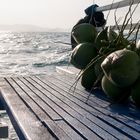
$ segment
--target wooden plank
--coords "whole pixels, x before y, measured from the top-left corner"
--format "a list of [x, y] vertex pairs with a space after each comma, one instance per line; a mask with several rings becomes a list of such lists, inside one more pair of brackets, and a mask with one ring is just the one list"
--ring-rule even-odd
[[[96, 92], [95, 94], [91, 94], [90, 98], [89, 98], [88, 102], [90, 102], [94, 103], [98, 106], [106, 107], [106, 106], [110, 105], [109, 99], [108, 102], [107, 100], [106, 102], [107, 98], [106, 99], [105, 101], [105, 98], [103, 98], [103, 94], [102, 93], [100, 97], [100, 94], [98, 90], [97, 96], [102, 98], [98, 98], [98, 101], [96, 97], [95, 99]], [[60, 88], [61, 88], [65, 91], [68, 92], [68, 91], [71, 87], [72, 84], [67, 84], [68, 82], [69, 81], [59, 80], [55, 77], [55, 81], [53, 76], [50, 76], [48, 77], [54, 81], [53, 83]], [[76, 89], [73, 94], [74, 94], [75, 98], [76, 96], [77, 98], [83, 100], [81, 101], [85, 101], [87, 100], [90, 93], [85, 90], [83, 90], [83, 88], [80, 90], [81, 85], [78, 89], [77, 87]]]
[[[80, 107], [69, 100], [63, 100], [63, 102], [64, 102], [78, 112], [80, 114], [85, 116], [83, 117], [86, 117], [93, 122], [105, 130], [109, 133], [110, 133], [111, 131], [114, 136], [117, 135], [119, 135], [120, 140], [121, 138], [125, 138], [125, 135], [120, 134], [119, 132], [108, 125], [107, 125], [103, 122], [101, 121], [97, 118], [92, 115], [88, 112], [81, 108]], [[58, 95], [58, 99], [60, 96], [60, 99], [65, 97], [62, 97], [62, 95]], [[55, 93], [55, 96], [57, 96], [57, 93]], [[34, 83], [32, 80], [31, 83]], [[35, 81], [37, 81], [36, 79]]]
[[[20, 140], [24, 140], [26, 139], [31, 140], [29, 139], [44, 140], [49, 139], [51, 140], [55, 138], [49, 133], [49, 132], [41, 123], [31, 111], [24, 103], [22, 99], [18, 96], [14, 89], [3, 79], [0, 80], [0, 84], [1, 90], [0, 97], [4, 104], [6, 110], [9, 115], [11, 120], [12, 120], [13, 125], [20, 139]], [[25, 133], [28, 132], [30, 133]]]
[[111, 116], [117, 120], [119, 119], [121, 123], [122, 122], [126, 124], [128, 125], [126, 126], [131, 126], [133, 128], [138, 132], [140, 133], [140, 124], [137, 123], [130, 119], [124, 117], [120, 115], [112, 115], [111, 113], [110, 117]]
[[[91, 103], [87, 104], [85, 102], [85, 98], [83, 90], [84, 89], [80, 90], [80, 85], [78, 92], [76, 91], [79, 95], [71, 94], [67, 91], [68, 87], [63, 82], [63, 80], [59, 80], [54, 77], [47, 76], [43, 77], [33, 77], [7, 78], [7, 79], [11, 85], [11, 87], [15, 93], [25, 105], [33, 114], [37, 118], [44, 129], [46, 129], [52, 138], [65, 139], [74, 139], [75, 136], [78, 139], [94, 139], [92, 138], [98, 139], [102, 138], [103, 139], [138, 139], [140, 136], [140, 124], [133, 120], [140, 117], [137, 116], [138, 111], [131, 110], [133, 107], [129, 107], [130, 110], [125, 110], [126, 109], [125, 105], [120, 112], [116, 112], [120, 107], [118, 106], [114, 108], [114, 111], [112, 107], [93, 106], [96, 105]], [[49, 112], [55, 112], [54, 114], [50, 115], [45, 108], [47, 105], [52, 110]], [[92, 101], [94, 102], [99, 99], [96, 96], [92, 99], [90, 99], [90, 103]], [[127, 114], [134, 114], [135, 118], [131, 117]], [[72, 79], [67, 78], [67, 82]], [[124, 110], [127, 113], [122, 113]]]
[[[74, 83], [75, 81], [75, 76], [71, 76], [57, 75], [59, 74], [55, 75], [55, 74], [51, 76], [48, 77], [52, 77], [55, 78], [56, 83], [57, 81], [62, 85], [63, 85], [68, 88], [68, 91]], [[86, 91], [85, 88], [82, 87], [80, 81], [79, 81], [76, 86], [76, 92], [75, 90], [74, 94], [75, 92], [81, 95], [87, 99], [87, 98], [89, 95], [89, 91]], [[107, 97], [106, 99], [106, 96], [103, 96], [103, 93], [100, 93], [100, 94], [96, 94], [101, 98], [98, 100], [102, 99], [104, 100], [102, 101], [107, 103], [109, 101]], [[94, 94], [91, 94], [90, 98], [89, 99], [89, 100], [93, 98], [94, 98]], [[72, 90], [70, 91], [73, 91], [73, 87]], [[99, 93], [99, 91], [97, 92]], [[101, 96], [99, 95], [101, 94]]]
[[132, 140], [133, 139], [139, 140], [140, 136], [140, 133], [137, 132], [133, 130], [128, 127], [123, 125], [122, 123], [117, 121], [110, 117], [110, 118], [105, 115], [101, 116], [103, 115], [98, 116], [98, 117], [108, 123], [109, 121], [111, 125], [112, 123], [112, 127], [113, 126], [117, 128], [120, 128], [120, 131], [125, 132], [127, 132], [128, 135], [131, 136]]
[[[90, 118], [88, 119], [92, 121], [93, 122], [89, 122], [91, 123], [95, 122], [93, 123], [97, 124], [97, 126], [102, 128], [109, 133], [111, 132], [111, 129], [114, 135], [115, 137], [115, 135], [119, 135], [119, 138], [125, 137], [123, 134], [123, 136], [119, 133], [117, 133], [119, 132], [115, 130], [108, 125], [107, 125], [101, 121], [97, 118], [92, 115], [81, 108], [80, 107], [69, 100], [67, 99], [68, 100], [64, 100], [62, 101], [66, 103], [65, 104], [69, 105], [71, 107], [76, 111], [78, 111], [79, 114], [84, 115], [84, 117]], [[64, 99], [64, 97], [58, 93], [54, 93], [54, 95], [61, 99]], [[76, 116], [74, 116], [78, 118], [80, 117]], [[31, 83], [34, 83], [32, 80]], [[62, 102], [61, 105], [63, 106]], [[37, 79], [34, 80], [37, 81]], [[40, 89], [39, 86], [38, 88]], [[43, 85], [42, 83], [41, 85]], [[83, 122], [84, 124], [84, 121]], [[110, 137], [111, 139], [111, 136]]]
[[[15, 79], [15, 83], [12, 79], [8, 78], [8, 80], [15, 89], [20, 97], [24, 100], [25, 103], [29, 105], [30, 108], [34, 113], [46, 127], [46, 129], [48, 129], [52, 134], [55, 138], [64, 140], [66, 139], [70, 140], [71, 139], [57, 124], [48, 117], [48, 114], [47, 116], [45, 112], [44, 114], [44, 111], [39, 108], [41, 107], [37, 106], [39, 105], [35, 103], [32, 98], [34, 98], [34, 95], [31, 93], [33, 92], [28, 89], [27, 88], [27, 87], [23, 85], [19, 85], [17, 84], [21, 84], [19, 80], [17, 78], [13, 78]], [[44, 138], [44, 139], [48, 139], [46, 138], [48, 137]], [[59, 118], [61, 121], [60, 117]], [[37, 100], [36, 98], [35, 100]]]
[[[118, 116], [118, 120], [122, 121], [122, 122], [126, 122], [124, 123], [134, 128], [136, 128], [137, 132], [139, 130], [138, 127], [140, 124], [136, 124], [136, 121], [133, 119], [134, 120], [130, 119], [132, 120], [128, 119], [127, 115], [128, 117], [128, 112], [126, 117], [125, 115], [124, 112], [125, 109], [125, 113], [129, 111], [126, 110], [128, 110], [125, 106], [125, 108], [122, 106], [118, 106], [118, 110], [115, 105], [113, 107], [113, 104], [111, 108], [109, 107], [105, 109], [109, 109], [111, 111], [114, 107], [114, 111], [117, 112], [121, 113], [121, 114], [121, 115], [118, 115], [116, 116]], [[104, 104], [104, 100], [98, 100], [100, 99], [100, 95], [99, 97], [98, 95], [99, 98], [97, 98], [94, 96], [92, 96], [90, 97], [91, 100], [91, 97], [92, 97], [93, 100], [90, 101], [89, 99], [88, 104], [89, 102], [93, 105], [92, 103], [95, 102], [103, 107], [105, 107], [109, 106], [110, 103], [108, 101], [107, 104]], [[64, 91], [64, 88], [65, 84], [63, 84], [65, 82], [58, 81], [60, 82], [55, 83], [55, 80], [51, 79], [54, 81], [52, 82], [56, 84], [57, 87], [57, 84], [60, 88], [62, 86], [58, 84], [61, 83], [62, 83], [62, 84], [63, 86], [62, 87]], [[77, 95], [78, 95], [76, 91], [78, 90], [76, 90], [74, 94], [75, 94], [76, 97], [80, 99], [82, 99], [80, 97], [76, 96]], [[122, 116], [121, 110], [123, 111], [123, 117], [124, 115], [123, 119]], [[115, 117], [116, 115], [117, 114], [113, 115], [111, 116], [115, 118], [117, 117]], [[65, 80], [66, 84], [67, 83], [69, 82]], [[99, 93], [97, 93], [97, 95], [101, 94]], [[125, 120], [126, 120], [127, 117], [127, 121], [123, 121]], [[62, 81], [64, 81], [63, 78]], [[82, 92], [81, 92], [82, 94], [84, 93]], [[122, 109], [120, 108], [124, 108]], [[68, 92], [68, 89], [67, 90]], [[84, 102], [84, 99], [83, 100]], [[136, 115], [136, 112], [135, 113]]]
[[[93, 107], [96, 108], [98, 111], [99, 109], [101, 114], [104, 113], [105, 114], [109, 113], [110, 115], [111, 112], [102, 108], [97, 107]], [[135, 133], [136, 133], [136, 137], [140, 136], [139, 135], [137, 132], [133, 131], [133, 129], [132, 129], [129, 127], [128, 127], [123, 124], [121, 124], [129, 130], [128, 133], [126, 130], [124, 131], [123, 132], [128, 134], [129, 136], [129, 131], [131, 130]], [[78, 100], [75, 100], [76, 103], [79, 103]], [[45, 83], [47, 81], [47, 77], [45, 81], [44, 79]], [[81, 106], [86, 106], [83, 104], [81, 104]], [[88, 107], [90, 106], [84, 108], [86, 108], [86, 109], [91, 107]], [[116, 121], [115, 121], [114, 126], [115, 128], [115, 125]], [[72, 99], [72, 97], [69, 98]], [[110, 120], [109, 118], [108, 122]], [[51, 81], [53, 82], [52, 79]], [[117, 123], [119, 124], [120, 122]], [[108, 115], [107, 117], [109, 117]], [[55, 86], [56, 86], [56, 85], [55, 84]], [[56, 89], [56, 88], [55, 87], [55, 89]], [[104, 112], [102, 112], [102, 111], [103, 111]], [[95, 113], [94, 112], [94, 114], [95, 114]], [[98, 115], [99, 115], [99, 114], [98, 113]], [[119, 125], [118, 125], [118, 126], [119, 126]]]
[[[133, 114], [139, 114], [139, 110], [138, 112], [136, 112], [136, 108], [131, 108], [130, 106], [125, 107], [124, 109], [124, 106], [118, 106], [119, 105], [115, 106], [115, 104], [110, 106], [112, 107], [110, 109], [110, 107], [109, 105], [107, 109], [112, 110], [113, 108], [114, 112], [116, 109], [116, 112], [120, 112], [122, 116], [122, 112], [123, 114], [125, 109], [125, 112], [128, 116], [125, 117], [131, 116], [131, 117], [133, 116], [129, 114], [128, 115], [128, 111], [130, 112], [130, 108], [131, 110], [131, 114], [132, 114], [132, 110], [135, 110], [135, 112], [133, 111], [134, 113]], [[96, 94], [96, 96], [95, 96], [91, 94], [91, 95], [88, 102], [89, 103], [92, 105], [91, 101], [92, 102], [95, 101], [97, 100], [96, 104], [97, 103], [99, 103], [102, 107], [106, 107], [102, 105], [102, 101], [103, 101], [103, 105], [104, 103], [103, 99], [104, 100], [106, 98], [102, 98], [100, 97], [105, 95], [102, 94], [98, 92], [100, 91], [97, 91], [97, 95], [95, 91], [94, 94]], [[55, 80], [51, 79], [54, 81], [53, 83], [55, 83], [56, 78], [58, 78], [59, 82], [64, 86], [65, 84], [64, 83], [66, 83], [66, 84], [67, 85], [68, 85], [67, 83], [71, 83], [70, 82], [70, 80], [68, 80], [68, 76], [66, 80], [62, 75], [60, 76], [56, 76], [55, 74]], [[90, 94], [88, 93], [83, 91], [83, 88], [81, 88], [81, 95], [86, 95], [85, 97], [87, 98], [87, 94]], [[138, 120], [131, 118], [131, 120], [132, 120], [138, 123]], [[77, 95], [76, 92], [77, 94], [77, 89], [75, 92], [75, 95]], [[78, 89], [80, 90], [81, 85], [80, 87], [79, 85]], [[120, 107], [121, 108], [123, 108], [121, 113]], [[90, 102], [90, 99], [94, 99], [96, 100], [91, 100]], [[108, 101], [106, 101], [104, 102], [108, 103]], [[98, 100], [101, 98], [102, 100]], [[59, 87], [61, 87], [60, 84]], [[128, 108], [128, 107], [129, 107], [129, 111]], [[118, 109], [116, 108], [118, 107]], [[125, 115], [124, 113], [123, 115]], [[58, 85], [58, 82], [57, 83]], [[99, 98], [96, 98], [97, 97]], [[130, 120], [130, 117], [129, 118]]]
[[[53, 120], [55, 121], [56, 120], [60, 120], [63, 118], [55, 112], [51, 107], [52, 106], [49, 106], [42, 100], [37, 96], [36, 97], [33, 93], [34, 91], [29, 89], [28, 87], [24, 86], [23, 90], [18, 84], [15, 84], [19, 81], [18, 78], [14, 78], [14, 80], [13, 80], [9, 78], [7, 78], [11, 85], [14, 86], [14, 87], [18, 93], [19, 94], [23, 97], [21, 94], [21, 93], [24, 94], [24, 97], [27, 103], [30, 102], [31, 105], [31, 103], [33, 104], [37, 107], [34, 108], [39, 107], [40, 107], [40, 109], [44, 111], [47, 115], [48, 116]], [[26, 93], [25, 91], [26, 89]]]
[[[98, 115], [103, 114], [97, 111], [97, 110], [92, 109], [92, 113], [93, 113], [93, 115], [98, 116]], [[89, 106], [87, 106], [85, 107], [85, 105], [84, 104], [81, 104], [81, 109], [84, 106], [84, 109], [89, 107]], [[83, 112], [82, 113], [84, 114], [85, 117], [89, 117], [91, 119], [91, 117], [89, 117], [89, 115], [87, 115], [87, 113]], [[92, 117], [94, 123], [96, 122], [94, 117]], [[70, 106], [73, 106], [73, 105], [70, 104], [67, 99], [68, 104], [70, 104]], [[118, 137], [121, 137], [122, 135], [120, 134], [120, 135], [118, 135]], [[97, 121], [97, 125], [98, 123], [100, 124], [99, 121]], [[68, 93], [66, 93], [66, 96], [68, 96]], [[77, 101], [75, 101], [76, 102], [75, 104], [77, 104]], [[78, 108], [76, 108], [76, 110], [78, 110]], [[109, 126], [108, 129], [106, 131], [109, 130]], [[112, 129], [112, 132], [113, 132], [113, 129]], [[36, 82], [37, 80], [35, 80]], [[127, 139], [129, 139], [128, 137]], [[75, 109], [75, 106], [74, 106]], [[95, 113], [95, 112], [97, 112]], [[97, 115], [97, 114], [99, 114]], [[46, 82], [46, 81], [45, 82]], [[46, 83], [47, 84], [47, 83]], [[41, 85], [42, 85], [42, 84]], [[45, 86], [44, 86], [45, 87]], [[47, 88], [48, 89], [48, 88]], [[56, 88], [55, 88], [56, 89]], [[61, 93], [62, 93], [62, 92]], [[55, 93], [56, 94], [56, 93]], [[71, 99], [71, 98], [70, 98]], [[81, 110], [80, 110], [81, 111]], [[93, 110], [94, 110], [94, 111]], [[91, 113], [91, 112], [90, 112]], [[93, 118], [94, 118], [94, 119]], [[98, 119], [97, 119], [98, 120]], [[113, 135], [113, 134], [112, 134]], [[124, 137], [125, 137], [125, 136]]]
[[59, 121], [56, 121], [56, 122], [59, 126], [60, 127], [64, 130], [65, 130], [66, 134], [73, 140], [84, 140], [84, 138], [83, 138], [70, 127], [70, 125], [69, 125], [63, 120]]
[[112, 10], [118, 8], [120, 8], [128, 6], [133, 2], [133, 4], [136, 4], [140, 2], [140, 0], [121, 0], [123, 1], [116, 2], [112, 4], [107, 5], [99, 7], [96, 8], [96, 11], [106, 11], [111, 9]]
[[[113, 106], [110, 108], [115, 109], [118, 113], [118, 110], [121, 114], [122, 117], [122, 115], [124, 116], [130, 120], [130, 119], [134, 121], [135, 122], [140, 124], [140, 121], [136, 119], [132, 119], [135, 117], [133, 116], [132, 115], [132, 110], [135, 110], [135, 112], [133, 111], [135, 115], [138, 114], [139, 114], [139, 109], [137, 113], [136, 112], [137, 109], [133, 106], [133, 107], [130, 105], [131, 106], [128, 106], [123, 110], [122, 111], [122, 112], [120, 112], [120, 107], [116, 110], [116, 106]], [[62, 84], [63, 82], [63, 87], [66, 83], [66, 85], [70, 85], [71, 86], [75, 80], [73, 76], [66, 76], [68, 77], [61, 75], [55, 75], [54, 78], [59, 80], [59, 84], [60, 83]], [[109, 100], [106, 98], [108, 97], [104, 98], [105, 97], [104, 94], [100, 94], [98, 90], [96, 95], [96, 93], [95, 91], [94, 94], [95, 96], [94, 95], [93, 97], [92, 93], [89, 99], [89, 100], [92, 99], [96, 98], [95, 97], [96, 96], [96, 97], [100, 97], [95, 99], [97, 100], [97, 104], [99, 101], [99, 105], [100, 103], [102, 107], [106, 107], [102, 105], [102, 101], [104, 100], [106, 104]], [[80, 84], [78, 82], [76, 89], [80, 90], [81, 91], [81, 95], [85, 95], [83, 96], [87, 98], [87, 95], [89, 95], [89, 93], [84, 91]], [[125, 110], [128, 110], [128, 108], [129, 107], [129, 109], [130, 110], [131, 108], [131, 112], [129, 111], [129, 113], [128, 115], [128, 111]], [[93, 103], [93, 100], [91, 100], [91, 102], [88, 101], [88, 102], [90, 105], [92, 101]], [[77, 90], [74, 92], [77, 93]], [[56, 81], [55, 79], [54, 83]], [[98, 100], [101, 99], [103, 100]], [[70, 79], [72, 80], [69, 80]], [[123, 112], [123, 115], [122, 113]], [[125, 112], [125, 115], [124, 113]]]
[[[50, 88], [50, 92], [52, 92], [52, 95], [55, 95], [50, 98], [53, 99], [54, 99], [55, 103], [59, 103], [59, 104], [61, 107], [62, 108], [67, 112], [71, 114], [69, 115], [74, 115], [72, 116], [78, 119], [78, 120], [85, 124], [85, 125], [91, 129], [93, 129], [97, 134], [101, 136], [105, 139], [108, 138], [108, 137], [113, 139], [112, 135], [110, 135], [103, 130], [98, 126], [91, 122], [87, 119], [86, 120], [82, 114], [81, 115], [76, 112], [78, 111], [73, 109], [67, 104], [65, 104], [69, 101], [67, 99], [66, 101], [66, 97], [64, 101], [64, 96], [60, 95], [58, 92], [52, 91]], [[33, 81], [28, 78], [27, 80], [31, 82], [30, 83], [34, 84], [34, 86], [41, 90], [44, 94], [45, 92], [46, 91], [42, 89], [40, 85], [39, 87], [38, 84], [37, 84]], [[47, 90], [49, 90], [49, 87], [47, 87]], [[63, 98], [63, 102], [62, 100]], [[31, 88], [31, 85], [30, 86]], [[48, 96], [48, 93], [47, 94]], [[65, 101], [67, 102], [64, 102]]]
[[[83, 137], [87, 139], [91, 139], [95, 138], [96, 139], [100, 139], [99, 137], [84, 125], [81, 123], [75, 118], [74, 118], [70, 115], [68, 114], [70, 113], [63, 111], [65, 110], [61, 108], [61, 104], [63, 102], [56, 100], [58, 99], [51, 95], [50, 92], [44, 91], [46, 92], [40, 92], [44, 89], [39, 89], [38, 91], [37, 85], [33, 86], [31, 86], [31, 83], [28, 82], [27, 84], [30, 85], [28, 88], [31, 87], [29, 88], [34, 88], [34, 90], [35, 94], [39, 94], [37, 95], [41, 97], [39, 98], [42, 98], [42, 100], [46, 101], [48, 104], [52, 106], [55, 111], [63, 117], [65, 121], [73, 127], [73, 129], [79, 131], [78, 133]], [[26, 91], [25, 87], [26, 89], [25, 85], [25, 80], [22, 78], [19, 79], [23, 82], [24, 82], [24, 84], [21, 84], [21, 83], [18, 79], [18, 81], [16, 79], [16, 83], [17, 81], [19, 85], [20, 83], [20, 87], [22, 85], [22, 86]], [[64, 105], [63, 107], [65, 108], [68, 107], [63, 104]], [[69, 111], [71, 111], [70, 109], [69, 107]], [[36, 91], [35, 89], [36, 87]], [[60, 105], [58, 105], [59, 103]]]

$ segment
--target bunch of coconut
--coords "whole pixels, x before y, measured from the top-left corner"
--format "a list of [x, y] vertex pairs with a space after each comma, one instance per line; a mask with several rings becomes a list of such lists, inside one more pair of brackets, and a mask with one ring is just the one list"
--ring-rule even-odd
[[129, 98], [130, 96], [132, 100], [137, 106], [140, 106], [140, 39], [136, 44], [136, 40], [131, 41], [127, 40], [127, 36], [125, 39], [122, 33], [120, 32], [116, 38], [111, 40], [109, 43], [108, 47], [111, 51], [109, 53], [108, 48], [106, 53], [105, 51], [105, 58], [101, 64], [102, 72], [103, 70], [104, 75], [101, 82], [101, 86], [103, 90], [106, 94], [112, 101], [119, 102], [123, 102]]
[[[81, 83], [84, 88], [88, 89], [92, 89], [92, 87], [99, 86], [101, 82], [100, 82], [102, 78], [103, 74], [103, 72], [101, 68], [101, 64], [105, 57], [103, 53], [106, 53], [110, 51], [110, 47], [108, 50], [107, 46], [109, 45], [110, 41], [114, 40], [118, 36], [116, 32], [112, 31], [111, 28], [106, 28], [99, 32], [97, 32], [95, 27], [92, 25], [88, 23], [81, 23], [83, 24], [76, 25], [72, 31], [72, 35], [77, 44], [77, 45], [73, 50], [70, 59], [70, 63], [76, 67], [76, 68], [80, 69], [82, 74], [80, 75], [81, 79]], [[112, 51], [114, 50], [112, 49], [111, 49]]]
[[[106, 57], [102, 63], [101, 66], [104, 73], [101, 84], [103, 90], [111, 100], [118, 102], [121, 102], [125, 100], [127, 100], [131, 93], [135, 103], [134, 95], [135, 96], [137, 96], [133, 93], [138, 94], [135, 92], [139, 90], [136, 88], [140, 86], [140, 84], [139, 82], [139, 86], [137, 86], [140, 73], [140, 59], [137, 53], [133, 51], [126, 49], [122, 49], [113, 52]], [[140, 99], [139, 100], [140, 102]]]
[[[132, 17], [131, 11], [132, 5], [130, 5], [129, 10], [126, 15], [121, 28], [118, 26], [118, 34], [111, 28], [106, 27], [98, 33], [94, 26], [88, 23], [83, 23], [75, 26], [72, 31], [72, 35], [77, 45], [73, 50], [71, 55], [70, 62], [73, 65], [77, 68], [81, 70], [78, 80], [81, 79], [81, 85], [87, 89], [91, 89], [97, 86], [99, 86], [109, 98], [113, 101], [118, 102], [126, 101], [130, 96], [135, 104], [140, 106], [140, 49], [140, 41], [136, 44], [137, 35], [140, 28], [139, 27], [135, 34], [136, 38], [132, 41], [128, 39], [133, 32], [137, 25], [130, 28], [127, 36], [125, 37], [123, 33], [127, 25]], [[129, 13], [131, 16], [131, 18], [128, 18]], [[115, 25], [118, 25], [117, 21]]]

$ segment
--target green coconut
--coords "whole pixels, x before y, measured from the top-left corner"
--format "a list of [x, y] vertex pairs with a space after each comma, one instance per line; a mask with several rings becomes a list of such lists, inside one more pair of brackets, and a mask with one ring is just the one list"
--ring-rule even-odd
[[98, 50], [103, 46], [109, 45], [108, 44], [108, 37], [107, 33], [108, 27], [106, 27], [106, 28], [99, 32], [96, 37], [95, 41], [95, 45]]
[[107, 34], [108, 36], [108, 40], [111, 41], [115, 40], [118, 36], [118, 34], [114, 31], [110, 28], [112, 27], [109, 27], [108, 30]]
[[138, 55], [133, 51], [125, 49], [123, 49], [114, 52], [107, 56], [103, 62], [102, 62], [101, 66], [105, 75], [107, 76], [107, 78], [117, 86], [122, 87], [126, 87], [132, 85], [137, 79], [139, 75], [140, 65], [140, 59]]
[[130, 92], [129, 92], [125, 89], [124, 88], [118, 87], [114, 84], [105, 76], [103, 76], [101, 83], [102, 89], [104, 92], [111, 100], [119, 102], [123, 102], [123, 101], [127, 100], [130, 94]]
[[93, 87], [94, 83], [95, 82], [97, 78], [95, 74], [94, 68], [92, 67], [83, 72], [83, 74], [81, 78], [81, 84], [84, 88], [89, 90]]
[[93, 43], [96, 37], [97, 33], [96, 28], [92, 25], [88, 23], [84, 23], [76, 25], [72, 31], [72, 35], [75, 40], [78, 44], [85, 42], [92, 42]]
[[140, 76], [138, 79], [132, 87], [131, 92], [131, 96], [134, 103], [138, 106], [140, 106]]
[[94, 44], [90, 43], [85, 42], [87, 43], [82, 43], [78, 45], [73, 49], [70, 59], [70, 63], [76, 67], [76, 68], [80, 69], [84, 69], [89, 63], [97, 54], [96, 48], [95, 48]]

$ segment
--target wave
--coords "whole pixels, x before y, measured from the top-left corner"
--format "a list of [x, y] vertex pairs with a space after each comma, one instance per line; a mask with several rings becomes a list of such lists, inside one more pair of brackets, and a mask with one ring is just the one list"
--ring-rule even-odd
[[56, 41], [69, 42], [70, 38], [70, 34], [68, 33], [47, 33], [49, 32], [43, 33], [36, 32], [32, 33], [14, 33], [11, 32], [7, 33], [1, 33], [0, 36], [0, 65], [1, 69], [0, 72], [0, 76], [6, 75], [4, 76], [13, 75], [17, 75], [36, 74], [40, 74], [45, 73], [46, 69], [52, 71], [52, 69], [59, 65], [68, 65], [69, 61], [69, 55], [71, 50], [70, 46], [59, 43], [55, 43]]

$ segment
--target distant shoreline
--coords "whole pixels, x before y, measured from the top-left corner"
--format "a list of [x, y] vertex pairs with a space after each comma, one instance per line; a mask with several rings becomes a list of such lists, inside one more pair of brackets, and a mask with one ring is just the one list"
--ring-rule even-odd
[[34, 25], [26, 25], [22, 24], [24, 25], [20, 24], [15, 25], [17, 24], [13, 25], [0, 25], [0, 32], [70, 32], [71, 30], [72, 29], [57, 28], [53, 28], [41, 27]]

